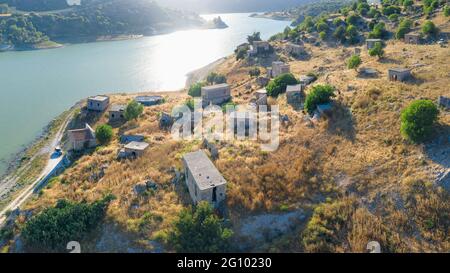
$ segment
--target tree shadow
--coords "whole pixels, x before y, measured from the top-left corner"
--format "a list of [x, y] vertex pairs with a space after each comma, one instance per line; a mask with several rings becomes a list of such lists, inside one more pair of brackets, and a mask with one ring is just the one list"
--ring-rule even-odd
[[433, 139], [426, 143], [425, 144], [425, 152], [428, 158], [434, 162], [446, 168], [450, 168], [450, 125], [444, 124], [438, 124], [435, 128], [435, 133]]
[[378, 62], [385, 64], [394, 64], [399, 65], [403, 63], [399, 60], [398, 60], [391, 58], [387, 57], [383, 57], [378, 60]]
[[328, 121], [327, 132], [336, 135], [343, 136], [347, 139], [354, 143], [356, 135], [355, 126], [355, 122], [352, 114], [349, 108], [342, 104], [341, 102], [336, 101], [332, 103], [334, 107], [332, 114], [328, 117]]

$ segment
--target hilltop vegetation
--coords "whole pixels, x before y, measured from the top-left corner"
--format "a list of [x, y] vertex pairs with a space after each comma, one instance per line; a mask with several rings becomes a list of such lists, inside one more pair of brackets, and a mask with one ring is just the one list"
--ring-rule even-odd
[[165, 9], [150, 1], [140, 0], [108, 0], [106, 1], [95, 1], [87, 2], [81, 6], [72, 7], [68, 9], [48, 13], [32, 12], [28, 14], [20, 13], [13, 13], [11, 17], [0, 18], [0, 36], [4, 36], [4, 41], [20, 48], [32, 47], [34, 44], [48, 40], [76, 41], [83, 40], [94, 40], [98, 37], [103, 36], [136, 35], [151, 35], [155, 33], [169, 31], [180, 28], [201, 27], [206, 23], [201, 17], [195, 14]]

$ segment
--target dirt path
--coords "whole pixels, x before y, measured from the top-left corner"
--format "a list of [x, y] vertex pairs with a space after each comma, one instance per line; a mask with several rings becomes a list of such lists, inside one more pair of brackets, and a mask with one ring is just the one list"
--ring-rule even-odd
[[[57, 156], [51, 155], [46, 165], [38, 177], [18, 196], [8, 205], [0, 212], [0, 227], [6, 219], [6, 215], [5, 215], [8, 211], [12, 211], [18, 208], [25, 203], [28, 198], [33, 194], [35, 189], [40, 187], [43, 179], [47, 177], [60, 163], [64, 157], [62, 154]], [[72, 117], [70, 114], [65, 120], [61, 126], [57, 133], [51, 142], [45, 147], [40, 151], [44, 151], [46, 150], [50, 153], [58, 146], [63, 136], [68, 124]], [[10, 177], [9, 180], [2, 184], [0, 190], [5, 190], [13, 188], [19, 182], [17, 177]]]

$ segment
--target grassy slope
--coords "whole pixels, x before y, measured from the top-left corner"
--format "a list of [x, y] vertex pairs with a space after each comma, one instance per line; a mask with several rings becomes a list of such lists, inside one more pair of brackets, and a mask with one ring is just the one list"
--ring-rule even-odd
[[[347, 225], [336, 236], [340, 239], [334, 251], [364, 251], [367, 241], [376, 238], [384, 243], [394, 245], [393, 251], [449, 251], [448, 224], [445, 215], [449, 210], [448, 195], [435, 188], [419, 191], [414, 190], [417, 181], [434, 181], [434, 171], [448, 169], [448, 163], [434, 159], [438, 154], [427, 145], [412, 145], [402, 139], [399, 132], [399, 117], [401, 109], [414, 99], [425, 98], [436, 100], [439, 95], [449, 95], [450, 80], [448, 76], [449, 49], [433, 45], [407, 45], [400, 41], [389, 41], [386, 50], [386, 57], [381, 61], [367, 55], [366, 49], [362, 49], [363, 66], [375, 68], [381, 73], [377, 79], [358, 78], [354, 70], [345, 69], [345, 60], [353, 53], [353, 48], [333, 47], [308, 47], [312, 57], [309, 61], [290, 61], [294, 74], [298, 75], [311, 71], [318, 71], [320, 75], [318, 82], [326, 82], [336, 86], [340, 93], [337, 99], [338, 107], [332, 118], [312, 126], [303, 120], [303, 114], [286, 105], [284, 95], [278, 98], [282, 114], [288, 114], [292, 124], [281, 128], [281, 146], [275, 153], [261, 153], [257, 144], [245, 142], [220, 143], [220, 157], [215, 163], [229, 183], [227, 203], [232, 221], [236, 226], [245, 215], [270, 211], [279, 211], [280, 207], [312, 209], [319, 202], [338, 200], [351, 203], [358, 209], [350, 211]], [[185, 101], [186, 95], [167, 95], [167, 103], [153, 108], [147, 108], [142, 118], [114, 130], [122, 132], [144, 134], [152, 145], [144, 157], [133, 162], [120, 163], [114, 160], [119, 146], [117, 139], [110, 145], [81, 158], [39, 197], [28, 204], [28, 208], [38, 210], [54, 204], [59, 198], [96, 200], [109, 191], [118, 197], [108, 209], [109, 219], [139, 238], [162, 236], [180, 210], [188, 201], [185, 190], [173, 186], [170, 182], [174, 175], [172, 167], [181, 168], [181, 157], [184, 153], [199, 148], [199, 142], [174, 142], [168, 133], [159, 130], [157, 116], [160, 111], [170, 111], [172, 107]], [[226, 74], [233, 87], [234, 101], [241, 103], [248, 102], [256, 88], [248, 89], [244, 85], [255, 82], [248, 77], [248, 68], [231, 57], [216, 70]], [[412, 70], [416, 80], [411, 83], [395, 83], [387, 81], [387, 68], [395, 66], [410, 66], [416, 63], [425, 64]], [[304, 251], [298, 231], [272, 243], [271, 251]], [[133, 193], [133, 185], [150, 177], [162, 186], [153, 196], [136, 198]], [[436, 131], [436, 140], [442, 139], [437, 149], [448, 149], [450, 114], [442, 111]], [[99, 182], [93, 182], [88, 178], [104, 164], [110, 164], [104, 176]], [[450, 30], [447, 21], [440, 16], [434, 19], [445, 32]], [[112, 98], [113, 102], [127, 102], [132, 96], [118, 95]], [[431, 218], [435, 226], [425, 225]], [[106, 121], [106, 116], [102, 116], [98, 124]], [[355, 91], [347, 91], [350, 84]], [[412, 206], [409, 201], [412, 197], [415, 201]]]

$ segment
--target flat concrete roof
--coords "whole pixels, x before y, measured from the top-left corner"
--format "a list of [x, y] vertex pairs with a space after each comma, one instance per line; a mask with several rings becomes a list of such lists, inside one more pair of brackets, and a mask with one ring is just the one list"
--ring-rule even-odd
[[120, 112], [125, 111], [125, 110], [127, 106], [128, 105], [123, 105], [115, 104], [111, 106], [110, 111], [115, 112]]
[[99, 95], [97, 96], [90, 97], [87, 99], [91, 100], [98, 101], [104, 101], [109, 99], [109, 97], [107, 96]]
[[202, 87], [202, 89], [207, 90], [212, 90], [216, 89], [229, 87], [230, 86], [226, 83], [222, 83], [224, 84], [219, 84], [208, 86], [206, 86]]
[[124, 146], [124, 148], [134, 150], [145, 150], [149, 145], [149, 144], [145, 142], [140, 142], [134, 141]]
[[410, 72], [411, 70], [412, 69], [404, 68], [390, 68], [389, 71], [392, 71], [401, 73], [406, 72]]
[[296, 84], [298, 85], [289, 85], [286, 87], [286, 91], [287, 93], [290, 92], [297, 92], [302, 90], [302, 85], [300, 84]]
[[201, 190], [203, 190], [226, 184], [226, 180], [224, 178], [211, 161], [207, 156], [204, 151], [200, 150], [199, 151], [186, 154], [183, 158], [186, 163], [187, 167], [192, 174], [196, 183]]
[[261, 90], [257, 90], [255, 93], [263, 94], [267, 94], [267, 93], [266, 89], [259, 89]]

